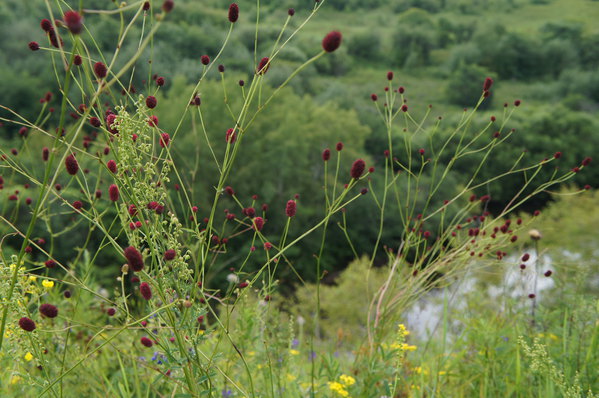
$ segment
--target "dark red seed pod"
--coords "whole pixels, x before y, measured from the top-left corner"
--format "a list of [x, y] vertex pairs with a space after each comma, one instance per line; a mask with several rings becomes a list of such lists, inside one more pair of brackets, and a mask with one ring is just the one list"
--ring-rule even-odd
[[324, 51], [329, 52], [333, 52], [338, 49], [340, 45], [342, 40], [342, 36], [340, 32], [338, 31], [333, 31], [329, 33], [323, 38], [322, 45]]
[[256, 213], [254, 208], [253, 207], [243, 208], [243, 212], [247, 217], [251, 218], [255, 217], [255, 215]]
[[84, 204], [80, 201], [74, 201], [72, 204], [72, 205], [75, 209], [79, 211], [80, 210], [82, 209], [83, 205]]
[[145, 1], [142, 7], [142, 10], [145, 11], [149, 10], [150, 8], [150, 3], [149, 1]]
[[239, 84], [240, 87], [243, 87], [245, 83], [244, 80], [239, 80], [238, 84]]
[[363, 173], [365, 169], [365, 164], [364, 160], [360, 159], [357, 159], [352, 165], [350, 171], [350, 176], [355, 179], [359, 179], [360, 177]]
[[58, 308], [55, 306], [51, 304], [46, 303], [41, 305], [40, 304], [39, 311], [43, 316], [50, 318], [55, 318], [58, 314]]
[[151, 127], [157, 127], [158, 125], [158, 117], [154, 115], [153, 115], [148, 118], [148, 125]]
[[526, 265], [524, 264], [520, 264], [519, 268], [522, 270], [526, 269]]
[[555, 160], [556, 159], [559, 159], [562, 155], [562, 153], [560, 152], [556, 152], [554, 155]]
[[388, 71], [387, 74], [387, 80], [391, 81], [392, 79], [393, 81], [394, 73], [392, 71]]
[[129, 265], [133, 271], [137, 272], [141, 271], [144, 267], [143, 257], [139, 251], [133, 246], [130, 246], [124, 249], [124, 255], [127, 260]]
[[96, 128], [101, 126], [101, 124], [100, 120], [96, 117], [91, 117], [90, 119], [90, 123], [93, 127], [97, 127]]
[[286, 205], [286, 215], [291, 218], [292, 217], [294, 217], [296, 213], [296, 202], [293, 200], [289, 200]]
[[148, 283], [146, 282], [142, 282], [140, 285], [139, 289], [142, 296], [145, 300], [150, 300], [152, 296], [152, 292], [150, 287]]
[[231, 196], [235, 195], [235, 192], [231, 186], [228, 186], [224, 188], [224, 190], [227, 194]]
[[360, 192], [363, 196], [364, 195], [367, 193], [368, 193], [368, 189], [366, 188], [362, 188]]
[[63, 19], [68, 29], [74, 34], [80, 34], [83, 29], [83, 17], [76, 11], [71, 10], [64, 13]]
[[552, 275], [552, 271], [550, 270], [549, 270], [545, 272], [544, 275], [546, 277], [550, 277]]
[[45, 267], [50, 268], [54, 268], [56, 266], [56, 262], [52, 259], [49, 259], [44, 263]]
[[114, 308], [108, 308], [106, 311], [107, 315], [112, 317], [113, 316], [115, 315], [116, 311], [116, 309]]
[[119, 200], [119, 189], [117, 185], [115, 184], [111, 184], [109, 188], [109, 197], [111, 201], [115, 202]]
[[261, 231], [264, 225], [265, 220], [261, 217], [255, 217], [253, 220], [253, 226], [256, 231]]
[[373, 93], [372, 95], [371, 93], [371, 97], [370, 95], [372, 101], [374, 102], [378, 100], [378, 96], [377, 95]]
[[514, 104], [516, 107], [520, 106], [521, 102], [521, 100], [516, 100], [515, 99]]
[[238, 19], [239, 13], [239, 8], [237, 4], [236, 3], [232, 3], [229, 7], [228, 14], [228, 18], [231, 23], [235, 23]]
[[102, 191], [100, 190], [96, 190], [95, 192], [95, 196], [97, 199], [101, 198], [102, 194]]
[[531, 299], [533, 299], [537, 296], [536, 295], [532, 293], [527, 296]]
[[[241, 289], [245, 288], [250, 284], [247, 282], [241, 282], [243, 283], [239, 283], [238, 287]], [[267, 249], [266, 248], [266, 243], [270, 243], [268, 242], [266, 242], [265, 245], [265, 250], [269, 250]]]
[[329, 160], [331, 155], [331, 153], [330, 149], [326, 148], [322, 153], [322, 158], [325, 162]]
[[116, 174], [117, 172], [117, 166], [115, 161], [113, 160], [109, 160], [107, 163], [107, 167], [110, 171], [111, 173]]
[[79, 166], [77, 161], [73, 154], [66, 156], [65, 162], [65, 166], [67, 171], [70, 175], [76, 175], [79, 169]]
[[261, 59], [257, 68], [256, 73], [260, 75], [264, 75], [268, 70], [270, 66], [269, 59], [268, 57], [265, 57]]
[[483, 91], [489, 91], [493, 84], [493, 79], [489, 77], [487, 77], [484, 82], [483, 87]]
[[338, 142], [336, 145], [336, 149], [338, 152], [342, 150], [344, 146], [345, 145], [341, 142]]
[[218, 66], [218, 70], [220, 73], [224, 73], [225, 72], [225, 68], [224, 65], [220, 64]]
[[166, 261], [170, 261], [174, 259], [176, 256], [176, 251], [173, 249], [169, 249], [164, 252], [164, 258]]
[[513, 235], [510, 239], [510, 240], [512, 243], [517, 241], [518, 237], [517, 235]]
[[28, 43], [28, 46], [30, 50], [35, 51], [39, 50], [39, 48], [40, 48], [38, 43], [34, 41], [32, 41]]
[[46, 32], [49, 32], [54, 29], [50, 20], [48, 19], [42, 19], [40, 23], [41, 28]]
[[147, 337], [142, 337], [140, 340], [141, 344], [149, 348], [153, 346], [153, 344], [152, 340]]
[[101, 62], [96, 62], [94, 65], [94, 72], [98, 78], [102, 79], [106, 77], [107, 73], [107, 68], [105, 64]]
[[207, 55], [202, 55], [200, 58], [202, 64], [204, 65], [208, 65], [210, 62], [210, 57]]
[[161, 87], [164, 86], [165, 82], [165, 81], [164, 77], [157, 77], [155, 81], [157, 85], [157, 86]]
[[62, 38], [58, 37], [53, 28], [52, 30], [48, 31], [48, 36], [51, 43], [55, 48], [59, 48], [64, 45]]
[[18, 323], [20, 327], [24, 330], [30, 332], [36, 329], [36, 325], [34, 321], [31, 319], [27, 317], [21, 317]]
[[46, 147], [45, 146], [42, 150], [42, 159], [43, 161], [47, 161], [49, 157], [49, 149]]
[[530, 256], [528, 253], [526, 253], [521, 257], [523, 258], [521, 258], [523, 262], [525, 262], [529, 260]]
[[63, 296], [67, 299], [69, 299], [72, 295], [72, 294], [69, 290], [65, 290], [67, 291], [64, 291]]
[[581, 164], [586, 167], [587, 166], [591, 163], [592, 159], [591, 157], [588, 157], [584, 158]]
[[165, 13], [167, 13], [171, 12], [174, 7], [174, 0], [166, 0], [163, 2], [162, 9]]
[[408, 107], [405, 103], [404, 105], [402, 105], [401, 110], [402, 112], [406, 112], [408, 111]]
[[157, 101], [155, 97], [153, 96], [148, 96], [146, 99], [146, 106], [151, 109], [155, 108], [157, 104]]
[[289, 8], [288, 11], [288, 15], [290, 16], [294, 16], [295, 12], [294, 8]]

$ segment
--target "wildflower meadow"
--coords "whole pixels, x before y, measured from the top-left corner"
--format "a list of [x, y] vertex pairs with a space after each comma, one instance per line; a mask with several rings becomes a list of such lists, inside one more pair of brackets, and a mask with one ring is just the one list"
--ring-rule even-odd
[[0, 123], [0, 397], [237, 397], [260, 398], [599, 397], [599, 241], [598, 174], [592, 159], [599, 151], [599, 3], [591, 0], [404, 0], [363, 2], [330, 0], [241, 0], [237, 3], [209, 0], [110, 1], [106, 0], [4, 0], [0, 6], [2, 32]]

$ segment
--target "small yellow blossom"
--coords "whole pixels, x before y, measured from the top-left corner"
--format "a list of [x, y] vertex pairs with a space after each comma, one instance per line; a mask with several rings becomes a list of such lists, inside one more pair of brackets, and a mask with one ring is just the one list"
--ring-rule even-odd
[[401, 335], [406, 336], [410, 334], [410, 332], [403, 323], [398, 325], [399, 332]]
[[438, 375], [443, 376], [441, 375], [445, 375], [448, 373], [445, 371], [440, 371], [439, 370]]
[[296, 380], [297, 378], [298, 377], [289, 373], [288, 372], [286, 376], [287, 382], [292, 382]]
[[23, 378], [17, 375], [15, 375], [11, 377], [10, 384], [13, 385], [19, 383], [22, 379]]
[[294, 349], [290, 349], [289, 352], [292, 355], [299, 355], [300, 353], [299, 351]]
[[31, 361], [33, 359], [33, 355], [29, 352], [27, 352], [27, 353], [24, 357], [25, 360], [27, 361]]
[[328, 382], [329, 388], [330, 390], [334, 392], [338, 395], [342, 397], [349, 397], [349, 393], [348, 392], [342, 384], [338, 382]]
[[37, 280], [37, 276], [31, 275], [28, 277], [29, 281], [34, 282]]
[[356, 383], [355, 379], [351, 376], [347, 376], [349, 375], [342, 374], [339, 378], [341, 383], [346, 386], [350, 386]]
[[54, 281], [47, 280], [43, 280], [41, 285], [47, 289], [52, 289], [50, 288], [54, 287]]

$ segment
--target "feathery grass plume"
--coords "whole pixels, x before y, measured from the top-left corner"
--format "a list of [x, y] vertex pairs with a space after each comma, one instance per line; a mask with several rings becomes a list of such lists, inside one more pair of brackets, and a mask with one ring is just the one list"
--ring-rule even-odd
[[36, 329], [36, 325], [34, 321], [31, 319], [27, 317], [23, 317], [19, 319], [18, 323], [21, 329], [30, 332]]
[[40, 313], [45, 316], [49, 318], [55, 318], [58, 314], [58, 308], [51, 304], [45, 303], [41, 305], [40, 304], [39, 311]]
[[65, 166], [68, 173], [68, 174], [72, 175], [76, 175], [79, 169], [79, 165], [77, 160], [76, 159], [73, 154], [71, 154], [66, 157], [65, 162]]
[[231, 3], [233, 4], [230, 4], [228, 12], [228, 18], [231, 23], [233, 23], [237, 22], [239, 15], [239, 8], [237, 4], [235, 3]]
[[127, 260], [129, 265], [133, 271], [137, 272], [141, 271], [144, 267], [144, 263], [143, 258], [140, 252], [133, 246], [130, 246], [124, 249], [124, 255]]
[[115, 184], [111, 184], [109, 187], [109, 197], [111, 201], [115, 202], [119, 200], [119, 189], [117, 185]]
[[333, 31], [329, 33], [323, 38], [322, 45], [324, 51], [331, 53], [338, 49], [340, 45], [342, 40], [342, 36], [340, 32], [338, 31]]
[[146, 282], [142, 282], [140, 285], [139, 289], [142, 296], [145, 300], [150, 300], [152, 296], [152, 292], [150, 287], [148, 283]]
[[71, 10], [64, 13], [63, 19], [67, 27], [71, 33], [76, 34], [80, 34], [83, 28], [83, 17], [76, 11]]
[[359, 179], [363, 173], [365, 169], [365, 164], [364, 160], [360, 159], [357, 159], [352, 165], [350, 170], [350, 174], [352, 178], [357, 179]]

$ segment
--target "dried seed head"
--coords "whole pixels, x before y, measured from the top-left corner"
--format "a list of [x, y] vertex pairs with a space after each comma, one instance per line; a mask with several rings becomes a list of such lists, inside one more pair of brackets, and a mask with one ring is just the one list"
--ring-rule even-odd
[[322, 42], [322, 46], [325, 52], [333, 52], [338, 49], [340, 45], [342, 40], [342, 36], [340, 32], [336, 31], [332, 31], [325, 36]]
[[531, 239], [536, 241], [541, 239], [542, 238], [542, 234], [536, 229], [532, 229], [528, 232]]

